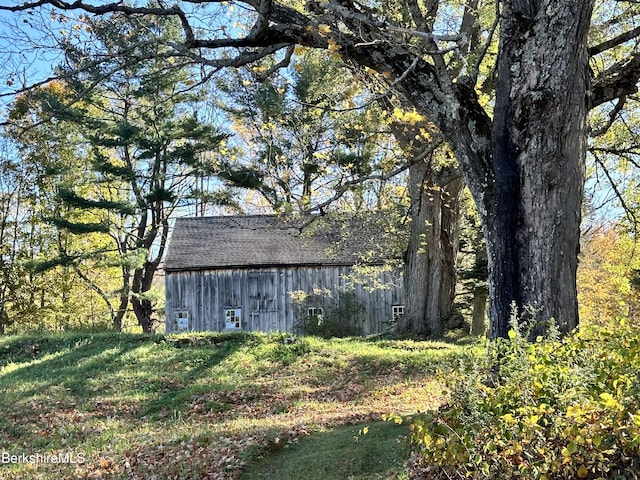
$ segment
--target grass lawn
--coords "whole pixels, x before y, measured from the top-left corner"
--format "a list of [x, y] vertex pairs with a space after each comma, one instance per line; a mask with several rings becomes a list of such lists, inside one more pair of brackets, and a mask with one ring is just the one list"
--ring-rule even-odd
[[33, 480], [90, 478], [181, 479], [345, 479], [406, 478], [402, 465], [408, 457], [407, 426], [379, 420], [386, 413], [406, 415], [438, 407], [446, 398], [446, 376], [435, 375], [436, 370], [455, 371], [460, 357], [468, 358], [483, 351], [480, 347], [449, 343], [353, 339], [334, 340], [258, 334], [163, 336], [119, 334], [70, 334], [58, 336], [0, 337], [0, 478]]
[[262, 461], [255, 459], [241, 476], [242, 480], [304, 479], [325, 480], [345, 479], [356, 480], [387, 479], [407, 479], [404, 464], [410, 453], [410, 447], [407, 437], [407, 427], [390, 422], [374, 421], [362, 426], [351, 425], [338, 427], [304, 438], [286, 448], [267, 455]]

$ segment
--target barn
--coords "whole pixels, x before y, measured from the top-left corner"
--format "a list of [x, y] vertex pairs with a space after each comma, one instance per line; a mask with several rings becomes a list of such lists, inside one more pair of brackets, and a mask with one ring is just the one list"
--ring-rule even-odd
[[[301, 231], [275, 215], [182, 218], [176, 220], [165, 259], [166, 331], [252, 331], [300, 333], [301, 326], [311, 321], [355, 322], [357, 333], [365, 335], [383, 332], [404, 310], [401, 274], [397, 271], [375, 267], [384, 264], [384, 259], [370, 257], [363, 263], [368, 246], [376, 242], [376, 237], [352, 224], [348, 228], [357, 235], [344, 235], [345, 225], [315, 226]], [[368, 270], [368, 275], [353, 274], [356, 268]]]

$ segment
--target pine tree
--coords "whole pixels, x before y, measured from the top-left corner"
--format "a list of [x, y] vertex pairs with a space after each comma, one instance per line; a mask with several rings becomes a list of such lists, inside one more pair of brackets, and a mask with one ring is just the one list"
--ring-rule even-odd
[[[116, 75], [105, 74], [113, 65], [105, 64], [77, 75], [69, 74], [64, 87], [74, 95], [83, 95], [83, 100], [70, 108], [59, 108], [60, 102], [40, 97], [41, 115], [65, 125], [71, 125], [80, 135], [76, 152], [87, 167], [87, 176], [72, 183], [67, 180], [58, 183], [56, 198], [65, 214], [52, 216], [51, 221], [60, 231], [77, 237], [99, 233], [108, 235], [111, 240], [111, 250], [116, 253], [77, 251], [51, 260], [51, 265], [76, 265], [77, 257], [100, 256], [104, 264], [120, 268], [122, 282], [113, 316], [113, 329], [121, 329], [124, 316], [130, 306], [144, 332], [152, 331], [155, 325], [155, 299], [152, 289], [154, 277], [164, 255], [172, 216], [177, 210], [201, 197], [197, 180], [216, 171], [214, 153], [226, 136], [199, 119], [196, 107], [203, 97], [193, 80], [194, 72], [184, 65], [178, 65], [164, 54], [159, 38], [170, 39], [172, 21], [134, 19], [123, 17], [116, 20], [92, 22], [93, 33], [103, 48], [116, 50], [122, 47], [122, 39], [134, 37], [155, 46], [146, 51], [144, 60], [127, 62], [126, 58], [119, 57], [113, 61], [128, 64]], [[67, 62], [64, 68], [72, 72], [87, 58], [85, 52], [69, 47], [66, 52]]]

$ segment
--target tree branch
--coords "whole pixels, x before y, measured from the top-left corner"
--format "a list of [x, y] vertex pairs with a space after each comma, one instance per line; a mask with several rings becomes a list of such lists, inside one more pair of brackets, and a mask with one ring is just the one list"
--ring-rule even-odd
[[603, 103], [628, 95], [635, 94], [638, 90], [638, 83], [640, 79], [640, 54], [634, 54], [629, 58], [619, 61], [608, 68], [593, 81], [591, 101], [593, 107], [599, 106]]
[[255, 77], [260, 81], [264, 81], [275, 72], [280, 69], [285, 68], [290, 65], [291, 59], [294, 53], [294, 45], [287, 46], [287, 50], [283, 59], [265, 71]]
[[594, 56], [599, 54], [607, 50], [615, 47], [640, 36], [640, 26], [635, 28], [618, 36], [590, 48], [589, 49], [589, 55]]
[[385, 174], [374, 174], [350, 180], [345, 182], [338, 187], [335, 194], [330, 198], [322, 202], [311, 207], [303, 213], [310, 216], [313, 212], [324, 210], [323, 209], [339, 199], [352, 187], [368, 181], [378, 180], [385, 181], [390, 179], [398, 175], [408, 169], [413, 165], [422, 161], [429, 156], [444, 143], [443, 137], [437, 137], [434, 141], [427, 146], [424, 150], [410, 160], [400, 165], [390, 172]]
[[591, 132], [591, 137], [595, 137], [600, 136], [606, 133], [611, 127], [622, 110], [626, 102], [626, 94], [619, 97], [618, 101], [615, 106], [609, 114], [609, 119], [605, 125], [598, 129]]
[[110, 313], [110, 318], [112, 322], [115, 317], [116, 313], [114, 308], [107, 293], [97, 284], [91, 280], [88, 276], [84, 274], [76, 263], [74, 263], [73, 268], [79, 278], [83, 280], [87, 285], [99, 295], [107, 307]]
[[45, 6], [50, 6], [64, 11], [79, 10], [98, 15], [102, 15], [110, 13], [122, 13], [128, 15], [135, 15], [178, 16], [184, 24], [188, 24], [188, 20], [184, 12], [176, 5], [168, 8], [162, 7], [135, 7], [121, 1], [99, 5], [94, 5], [86, 3], [81, 0], [77, 0], [73, 2], [69, 2], [61, 0], [40, 0], [33, 2], [26, 2], [12, 6], [0, 5], [0, 11], [8, 11], [13, 12], [26, 11]]
[[636, 233], [638, 228], [638, 221], [633, 210], [627, 204], [622, 194], [618, 188], [617, 184], [611, 175], [603, 160], [596, 154], [592, 150], [592, 154], [596, 162], [603, 170], [607, 179], [623, 209], [627, 218], [631, 223], [633, 227], [634, 233]]

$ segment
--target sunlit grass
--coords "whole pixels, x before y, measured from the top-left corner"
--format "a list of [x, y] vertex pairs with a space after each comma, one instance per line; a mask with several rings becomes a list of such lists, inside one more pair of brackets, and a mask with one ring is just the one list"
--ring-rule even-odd
[[[0, 442], [3, 450], [10, 453], [79, 452], [87, 458], [83, 464], [5, 464], [0, 467], [0, 478], [15, 479], [116, 478], [237, 478], [247, 461], [253, 464], [262, 456], [267, 463], [276, 438], [291, 446], [318, 431], [330, 443], [332, 430], [342, 425], [360, 425], [378, 421], [386, 413], [410, 414], [439, 406], [446, 398], [446, 380], [434, 375], [435, 370], [456, 370], [457, 362], [483, 352], [480, 346], [394, 340], [296, 338], [289, 335], [241, 334], [233, 335], [205, 334], [162, 337], [126, 334], [65, 335], [10, 337], [0, 338]], [[405, 459], [400, 457], [391, 469], [400, 468]]]

